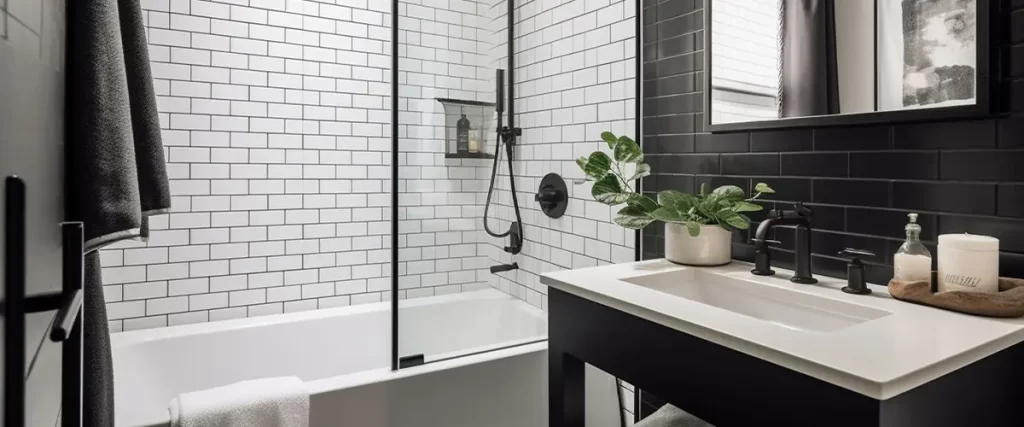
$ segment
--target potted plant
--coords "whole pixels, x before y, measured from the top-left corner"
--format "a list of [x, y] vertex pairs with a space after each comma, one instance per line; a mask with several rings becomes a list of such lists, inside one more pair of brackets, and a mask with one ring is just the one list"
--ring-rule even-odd
[[673, 190], [665, 190], [657, 193], [657, 200], [636, 192], [630, 185], [637, 179], [650, 175], [650, 166], [644, 162], [643, 154], [638, 144], [627, 136], [617, 136], [610, 132], [603, 132], [600, 137], [607, 143], [612, 155], [599, 151], [575, 160], [588, 179], [593, 181], [592, 195], [597, 201], [612, 206], [623, 205], [614, 220], [618, 225], [630, 229], [640, 229], [655, 221], [665, 222], [665, 257], [674, 263], [704, 266], [728, 264], [731, 260], [731, 231], [749, 229], [750, 219], [743, 213], [763, 210], [762, 206], [752, 202], [764, 194], [775, 193], [765, 182], [756, 184], [753, 197], [747, 198], [743, 189], [730, 185], [721, 186], [708, 193], [703, 183], [699, 194], [688, 194]]

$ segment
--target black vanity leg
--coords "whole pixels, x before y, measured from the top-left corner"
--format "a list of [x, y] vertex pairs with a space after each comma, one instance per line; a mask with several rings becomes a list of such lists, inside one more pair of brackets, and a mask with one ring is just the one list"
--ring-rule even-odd
[[585, 427], [585, 366], [584, 362], [568, 354], [553, 348], [549, 348], [549, 427]]

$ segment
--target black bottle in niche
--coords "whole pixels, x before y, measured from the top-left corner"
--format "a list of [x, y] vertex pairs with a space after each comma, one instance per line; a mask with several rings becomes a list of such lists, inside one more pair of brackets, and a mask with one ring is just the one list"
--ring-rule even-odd
[[467, 153], [469, 150], [469, 132], [471, 124], [465, 114], [462, 114], [462, 116], [457, 122], [457, 153]]

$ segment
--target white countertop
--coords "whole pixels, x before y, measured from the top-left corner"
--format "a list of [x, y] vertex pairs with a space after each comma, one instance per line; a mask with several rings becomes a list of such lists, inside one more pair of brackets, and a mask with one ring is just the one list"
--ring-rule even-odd
[[869, 285], [874, 293], [866, 296], [846, 294], [839, 289], [846, 285], [845, 280], [815, 275], [820, 283], [813, 285], [794, 284], [788, 280], [793, 272], [776, 268], [775, 276], [755, 276], [750, 273], [751, 264], [736, 261], [726, 266], [700, 268], [720, 274], [821, 297], [884, 310], [893, 314], [830, 332], [812, 332], [792, 329], [685, 298], [667, 297], [665, 293], [623, 281], [628, 278], [692, 268], [673, 264], [663, 259], [547, 273], [541, 277], [541, 282], [552, 287], [805, 374], [879, 400], [889, 399], [1024, 340], [1024, 319], [999, 319], [970, 316], [900, 301], [890, 297], [885, 286]]

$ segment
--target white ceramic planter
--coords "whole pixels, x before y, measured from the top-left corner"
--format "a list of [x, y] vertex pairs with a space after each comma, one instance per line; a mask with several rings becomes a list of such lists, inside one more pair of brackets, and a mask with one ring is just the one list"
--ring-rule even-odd
[[684, 224], [666, 223], [665, 232], [665, 256], [669, 261], [680, 264], [699, 266], [711, 266], [727, 264], [731, 262], [731, 232], [717, 225], [702, 225], [701, 232], [697, 237], [690, 236]]

